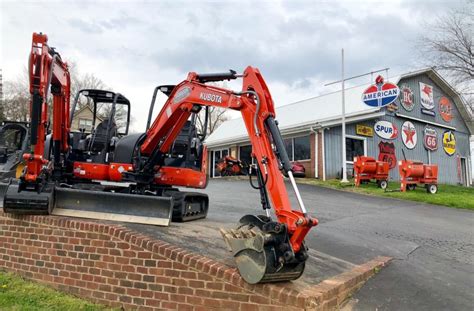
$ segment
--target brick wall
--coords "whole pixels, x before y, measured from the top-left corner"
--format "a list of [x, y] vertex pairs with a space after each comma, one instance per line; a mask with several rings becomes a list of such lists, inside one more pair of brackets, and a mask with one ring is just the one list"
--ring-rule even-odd
[[242, 280], [236, 269], [161, 241], [153, 240], [119, 225], [97, 223], [89, 221], [65, 219], [52, 216], [12, 216], [0, 213], [0, 268], [19, 274], [25, 278], [41, 282], [55, 288], [98, 303], [129, 309], [149, 310], [158, 309], [200, 310], [219, 309], [261, 310], [288, 310], [306, 308], [314, 308], [317, 304], [317, 299], [307, 294], [303, 294], [285, 284], [249, 285]]

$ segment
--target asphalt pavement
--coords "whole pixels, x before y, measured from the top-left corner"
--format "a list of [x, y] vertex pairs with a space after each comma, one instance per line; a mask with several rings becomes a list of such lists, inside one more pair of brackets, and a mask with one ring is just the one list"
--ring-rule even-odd
[[[394, 257], [392, 263], [367, 282], [363, 288], [353, 296], [356, 310], [472, 310], [474, 306], [474, 212], [408, 201], [369, 196], [308, 185], [298, 185], [309, 213], [319, 219], [319, 225], [312, 230], [306, 239], [306, 244], [312, 250], [302, 282], [315, 283], [381, 255]], [[261, 213], [258, 192], [250, 187], [246, 180], [211, 180], [205, 192], [210, 196], [210, 211], [207, 219], [181, 224], [174, 224], [170, 227], [157, 229], [149, 226], [129, 225], [146, 233], [189, 248], [232, 265], [232, 260], [218, 233], [218, 227], [231, 227], [245, 214]], [[290, 198], [296, 207], [294, 195]]]

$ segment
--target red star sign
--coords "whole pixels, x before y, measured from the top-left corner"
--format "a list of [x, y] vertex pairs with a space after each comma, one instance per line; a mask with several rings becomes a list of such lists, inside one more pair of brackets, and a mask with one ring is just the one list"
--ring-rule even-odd
[[416, 131], [410, 128], [406, 129], [403, 129], [403, 130], [406, 135], [406, 139], [405, 143], [412, 142], [410, 143], [414, 144], [413, 137], [415, 135]]
[[426, 85], [425, 85], [422, 91], [429, 96], [430, 96], [430, 94], [432, 91], [432, 89]]

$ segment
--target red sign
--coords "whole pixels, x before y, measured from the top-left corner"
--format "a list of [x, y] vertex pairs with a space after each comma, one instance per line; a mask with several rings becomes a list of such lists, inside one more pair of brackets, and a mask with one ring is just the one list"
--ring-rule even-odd
[[383, 107], [388, 105], [394, 102], [398, 98], [399, 94], [399, 90], [398, 86], [394, 84], [389, 82], [385, 82], [383, 77], [379, 75], [376, 79], [376, 84], [369, 87], [364, 91], [362, 98], [363, 102], [367, 105], [373, 107]]
[[382, 141], [378, 144], [379, 148], [379, 153], [378, 160], [381, 161], [388, 162], [389, 164], [389, 168], [392, 169], [395, 167], [397, 162], [395, 152], [395, 146], [393, 142], [388, 142]]
[[437, 132], [435, 129], [428, 126], [426, 126], [424, 130], [424, 145], [426, 149], [433, 151], [437, 150], [438, 146], [438, 137]]
[[444, 97], [440, 97], [442, 98], [439, 101], [439, 111], [441, 116], [444, 121], [449, 122], [451, 121], [453, 117], [452, 112], [452, 107], [451, 103], [448, 98]]

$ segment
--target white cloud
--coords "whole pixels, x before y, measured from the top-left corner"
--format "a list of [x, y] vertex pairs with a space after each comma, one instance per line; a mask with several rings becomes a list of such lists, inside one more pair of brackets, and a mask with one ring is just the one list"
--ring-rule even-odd
[[423, 21], [453, 5], [450, 1], [349, 1], [342, 2], [286, 1], [271, 2], [241, 1], [219, 2], [215, 1], [123, 2], [55, 2], [43, 1], [27, 2], [1, 2], [1, 65], [5, 80], [16, 78], [26, 64], [31, 42], [31, 35], [33, 31], [48, 33], [50, 45], [57, 48], [65, 60], [75, 60], [80, 71], [93, 73], [114, 89], [131, 99], [135, 130], [143, 130], [153, 89], [156, 85], [178, 83], [185, 78], [188, 71], [224, 71], [231, 68], [240, 71], [248, 65], [258, 66], [266, 79], [277, 106], [327, 92], [324, 83], [340, 78], [340, 48], [345, 47], [348, 75], [389, 67], [395, 72], [413, 69], [418, 63], [414, 57], [413, 42], [423, 30], [420, 26]]

